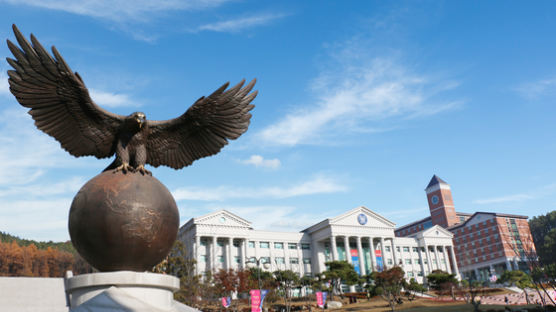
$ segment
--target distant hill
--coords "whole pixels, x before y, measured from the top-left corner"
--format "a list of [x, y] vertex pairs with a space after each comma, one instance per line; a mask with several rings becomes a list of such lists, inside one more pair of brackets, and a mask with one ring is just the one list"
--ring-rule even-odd
[[20, 246], [28, 246], [34, 244], [37, 248], [41, 250], [45, 250], [49, 247], [59, 250], [69, 252], [75, 255], [76, 251], [70, 241], [62, 242], [55, 242], [51, 241], [45, 242], [38, 241], [25, 239], [0, 231], [0, 242], [9, 243], [14, 241]]

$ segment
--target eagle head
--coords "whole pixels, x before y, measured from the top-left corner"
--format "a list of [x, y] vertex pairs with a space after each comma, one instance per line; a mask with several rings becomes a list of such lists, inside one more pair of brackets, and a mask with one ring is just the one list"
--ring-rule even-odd
[[140, 129], [142, 129], [146, 122], [146, 117], [144, 113], [140, 112], [134, 112], [126, 118], [128, 122], [130, 125], [138, 127]]

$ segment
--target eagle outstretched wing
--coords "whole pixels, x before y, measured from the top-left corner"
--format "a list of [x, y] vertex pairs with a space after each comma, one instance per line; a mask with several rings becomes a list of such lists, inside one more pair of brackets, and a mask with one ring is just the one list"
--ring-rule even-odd
[[31, 46], [14, 24], [13, 31], [21, 49], [8, 40], [8, 46], [16, 59], [6, 58], [14, 70], [8, 70], [10, 90], [23, 107], [30, 108], [29, 113], [35, 121], [36, 127], [58, 140], [63, 148], [75, 157], [90, 155], [100, 158], [111, 157], [114, 153], [114, 145], [119, 127], [123, 121], [124, 117], [107, 111], [96, 105], [90, 97], [87, 89], [80, 76], [73, 72], [58, 52], [55, 47], [51, 47], [55, 58], [54, 60], [31, 33]]
[[257, 96], [257, 91], [250, 93], [256, 81], [255, 79], [243, 87], [245, 80], [227, 90], [229, 83], [226, 83], [207, 97], [202, 97], [193, 104], [184, 114], [177, 118], [165, 121], [147, 121], [149, 129], [149, 138], [147, 142], [147, 163], [155, 167], [165, 165], [175, 169], [179, 169], [192, 164], [194, 160], [216, 154], [231, 140], [236, 139], [248, 129], [251, 116], [249, 112], [255, 106], [249, 103]]

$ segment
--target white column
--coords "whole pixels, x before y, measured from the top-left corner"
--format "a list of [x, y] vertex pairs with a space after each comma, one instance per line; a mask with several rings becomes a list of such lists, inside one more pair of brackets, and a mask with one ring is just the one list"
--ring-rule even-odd
[[399, 264], [397, 258], [396, 251], [394, 243], [394, 238], [391, 238], [391, 245], [393, 258], [394, 266], [398, 266]]
[[387, 263], [385, 255], [384, 237], [380, 237], [381, 252], [382, 256], [383, 268], [386, 269], [387, 267]]
[[338, 253], [336, 243], [336, 238], [333, 234], [330, 239], [331, 240], [332, 256], [332, 260], [335, 261], [339, 260], [338, 255]]
[[440, 262], [439, 254], [438, 253], [438, 249], [436, 245], [434, 246], [432, 247], [434, 247], [434, 251], [436, 262], [436, 269], [441, 269]]
[[431, 260], [429, 246], [427, 245], [425, 245], [425, 254], [427, 259], [428, 273], [430, 274], [432, 271], [432, 262]]
[[458, 276], [460, 275], [457, 263], [456, 257], [454, 251], [454, 247], [452, 246], [450, 246], [450, 254], [453, 265], [453, 271], [457, 277]]
[[344, 248], [347, 262], [351, 264], [352, 264], [352, 259], [351, 259], [349, 243], [349, 238], [348, 236], [344, 236]]
[[365, 261], [363, 251], [361, 237], [357, 236], [356, 239], [358, 252], [359, 264], [361, 275], [366, 275]]
[[211, 255], [211, 271], [216, 271], [216, 263], [217, 259], [216, 255], [217, 243], [217, 237], [215, 236], [213, 236]]
[[508, 271], [511, 271], [512, 270], [511, 265], [509, 261], [510, 260], [506, 258], [506, 267]]
[[[195, 267], [195, 274], [199, 274], [200, 255], [200, 250], [199, 252], [200, 246], [200, 241], [201, 237], [197, 235], [195, 237], [194, 256], [196, 258], [194, 258], [197, 264]], [[206, 262], [205, 265], [206, 267]]]
[[514, 270], [519, 270], [519, 263], [517, 258], [514, 258], [513, 263], [514, 261]]
[[247, 238], [245, 238], [240, 241], [241, 256], [240, 260], [241, 268], [245, 269], [246, 267], [247, 269], [246, 261], [247, 263], [247, 248], [248, 242]]
[[443, 248], [443, 256], [445, 263], [445, 265], [447, 272], [451, 274], [452, 272], [449, 259], [448, 260], [447, 251], [447, 246], [442, 246]]
[[233, 239], [233, 237], [229, 237], [228, 240], [228, 244], [226, 254], [227, 265], [227, 269], [232, 269], [234, 264], [234, 263], [232, 255]]
[[376, 271], [376, 260], [375, 249], [373, 239], [373, 237], [369, 237], [369, 241], [371, 260], [370, 266], [371, 268], [371, 272]]

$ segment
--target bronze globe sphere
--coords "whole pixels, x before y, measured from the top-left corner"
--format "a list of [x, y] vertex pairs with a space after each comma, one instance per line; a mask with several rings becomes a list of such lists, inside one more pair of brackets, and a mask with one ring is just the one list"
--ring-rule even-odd
[[168, 254], [176, 238], [179, 225], [179, 213], [175, 202], [171, 194], [165, 186], [154, 177], [137, 173], [130, 173], [114, 172], [110, 170], [102, 173], [88, 181], [80, 190], [73, 200], [69, 216], [69, 230], [72, 243], [82, 257], [100, 271], [115, 271], [120, 270], [145, 271], [157, 264]]

